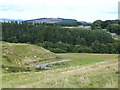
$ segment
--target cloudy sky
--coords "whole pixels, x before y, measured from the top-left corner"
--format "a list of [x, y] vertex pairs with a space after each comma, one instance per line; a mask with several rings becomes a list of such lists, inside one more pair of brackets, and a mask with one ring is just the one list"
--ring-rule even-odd
[[84, 21], [93, 22], [95, 20], [99, 19], [103, 20], [112, 19], [117, 19], [118, 17], [118, 1], [120, 0], [0, 0], [0, 18], [18, 19], [22, 19], [24, 20], [40, 18], [48, 17], [58, 18], [56, 17], [65, 18], [77, 19], [79, 21]]

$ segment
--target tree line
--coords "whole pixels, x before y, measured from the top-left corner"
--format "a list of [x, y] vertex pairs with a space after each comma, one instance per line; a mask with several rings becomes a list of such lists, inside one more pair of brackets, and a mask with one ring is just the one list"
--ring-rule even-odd
[[96, 22], [95, 20], [91, 26], [92, 29], [108, 29], [106, 30], [112, 33], [117, 33], [115, 34], [120, 35], [120, 20], [108, 20], [104, 21], [100, 20], [96, 20]]
[[97, 29], [99, 30], [93, 29], [94, 30], [83, 28], [62, 28], [58, 25], [51, 23], [53, 24], [43, 23], [31, 23], [23, 22], [19, 23], [15, 22], [4, 23], [6, 22], [2, 23], [2, 41], [10, 42], [15, 43], [29, 43], [38, 45], [43, 47], [53, 52], [58, 53], [78, 52], [80, 53], [81, 52], [86, 53], [84, 52], [91, 53], [119, 53], [118, 48], [119, 42], [117, 42], [112, 38], [111, 34], [106, 31], [107, 30]]

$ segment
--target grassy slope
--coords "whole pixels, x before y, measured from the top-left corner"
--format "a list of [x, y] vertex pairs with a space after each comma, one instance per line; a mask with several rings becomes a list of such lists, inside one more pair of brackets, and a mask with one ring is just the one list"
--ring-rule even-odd
[[[7, 73], [3, 75], [3, 87], [25, 87], [30, 87], [35, 88], [33, 87], [46, 88], [56, 88], [54, 87], [61, 88], [91, 88], [96, 87], [103, 88], [101, 87], [113, 88], [117, 87], [118, 83], [118, 74], [116, 73], [118, 68], [117, 65], [117, 55], [113, 54], [80, 54], [76, 53], [72, 54], [60, 54], [58, 55], [63, 56], [67, 59], [70, 59], [74, 61], [76, 60], [82, 63], [80, 64], [82, 65], [69, 62], [69, 67], [60, 68], [56, 69], [43, 71], [37, 72], [31, 72], [11, 73]], [[100, 61], [99, 62], [95, 63], [96, 61]], [[92, 62], [94, 63], [91, 63]]]
[[8, 70], [8, 69], [12, 67], [15, 68], [15, 66], [18, 70], [18, 66], [20, 68], [25, 68], [23, 67], [29, 66], [34, 63], [43, 63], [47, 62], [52, 61], [60, 60], [60, 57], [49, 51], [41, 47], [36, 46], [29, 44], [21, 44], [9, 43], [3, 42], [2, 45], [2, 52], [3, 50], [2, 56], [2, 60], [3, 64], [2, 62], [3, 67], [5, 67], [4, 69]]
[[69, 62], [65, 64], [66, 63], [59, 65], [56, 66], [60, 67], [64, 67], [75, 66], [79, 66], [87, 64], [92, 64], [93, 63], [106, 61], [115, 60], [113, 59], [117, 60], [118, 59], [118, 55], [116, 54], [99, 54], [85, 53], [66, 53], [62, 54], [56, 54], [60, 56], [60, 57], [64, 57], [64, 59], [67, 59], [72, 61], [70, 62]]

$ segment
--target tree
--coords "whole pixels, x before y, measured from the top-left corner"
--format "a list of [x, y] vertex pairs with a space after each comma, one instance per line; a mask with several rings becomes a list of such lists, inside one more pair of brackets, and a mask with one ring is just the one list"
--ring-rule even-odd
[[96, 22], [95, 20], [91, 26], [92, 29], [101, 29], [101, 25], [102, 21], [100, 20], [96, 20]]
[[103, 53], [103, 50], [104, 44], [100, 43], [97, 39], [94, 43], [92, 43], [91, 47], [93, 50], [93, 52], [98, 53]]
[[[113, 50], [114, 49], [113, 47], [115, 47], [114, 45], [112, 46], [112, 45], [115, 41], [112, 37], [110, 33], [109, 33], [105, 30], [99, 29], [95, 30], [91, 30], [87, 28], [62, 28], [59, 26], [53, 24], [43, 23], [38, 23], [36, 24], [32, 23], [28, 23], [24, 22], [20, 23], [13, 22], [11, 23], [2, 23], [3, 28], [2, 31], [2, 40], [4, 41], [16, 43], [26, 43], [37, 44], [41, 43], [41, 45], [45, 48], [54, 52], [91, 52], [92, 50], [93, 49], [94, 52], [103, 53], [107, 52], [108, 53], [114, 53], [115, 50]], [[118, 35], [120, 30], [118, 27], [118, 23], [116, 26], [116, 24], [107, 28], [113, 32], [115, 31]], [[93, 27], [94, 25], [96, 29], [97, 28], [101, 26], [101, 20], [97, 20], [99, 21], [94, 22]], [[112, 47], [113, 52], [106, 51], [109, 50], [105, 47]], [[111, 43], [111, 45], [105, 46], [109, 43]], [[92, 49], [89, 47], [92, 45]]]
[[103, 29], [106, 29], [108, 25], [109, 26], [111, 24], [120, 24], [120, 20], [105, 20], [107, 21], [102, 21], [102, 24], [101, 25]]
[[74, 52], [81, 53], [90, 53], [94, 51], [90, 48], [82, 45], [75, 45], [74, 50]]
[[110, 33], [115, 33], [119, 35], [120, 35], [120, 25], [118, 24], [111, 24], [107, 27], [107, 31], [112, 32]]

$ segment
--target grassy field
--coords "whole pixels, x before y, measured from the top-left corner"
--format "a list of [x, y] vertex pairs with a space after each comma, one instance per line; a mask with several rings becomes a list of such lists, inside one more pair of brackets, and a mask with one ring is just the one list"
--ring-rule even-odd
[[94, 54], [76, 53], [70, 53], [66, 54], [57, 54], [58, 56], [63, 57], [66, 59], [68, 59], [72, 61], [67, 63], [58, 65], [58, 67], [63, 67], [50, 70], [46, 70], [37, 72], [26, 72], [8, 73], [4, 73], [3, 76], [2, 83], [3, 83], [2, 87], [5, 88], [25, 88], [29, 87], [34, 88], [117, 88], [118, 86], [118, 72], [117, 74], [118, 68], [118, 55], [116, 54]]
[[118, 60], [118, 55], [116, 54], [100, 54], [86, 53], [64, 53], [62, 54], [57, 54], [58, 56], [63, 57], [65, 58], [63, 59], [70, 60], [72, 61], [70, 62], [69, 62], [62, 64], [57, 64], [56, 66], [60, 68], [61, 67], [77, 66], [81, 66], [86, 64], [90, 64], [98, 62], [109, 61], [114, 60]]
[[53, 61], [57, 61], [61, 60], [61, 57], [60, 57], [53, 53], [48, 50], [44, 49], [44, 48], [29, 44], [23, 44], [19, 43], [15, 44], [16, 43], [11, 43], [3, 42], [2, 45], [2, 60], [3, 72], [11, 72], [11, 71], [13, 72], [24, 71], [28, 70], [28, 67], [32, 67], [32, 64], [39, 63], [44, 63]]

